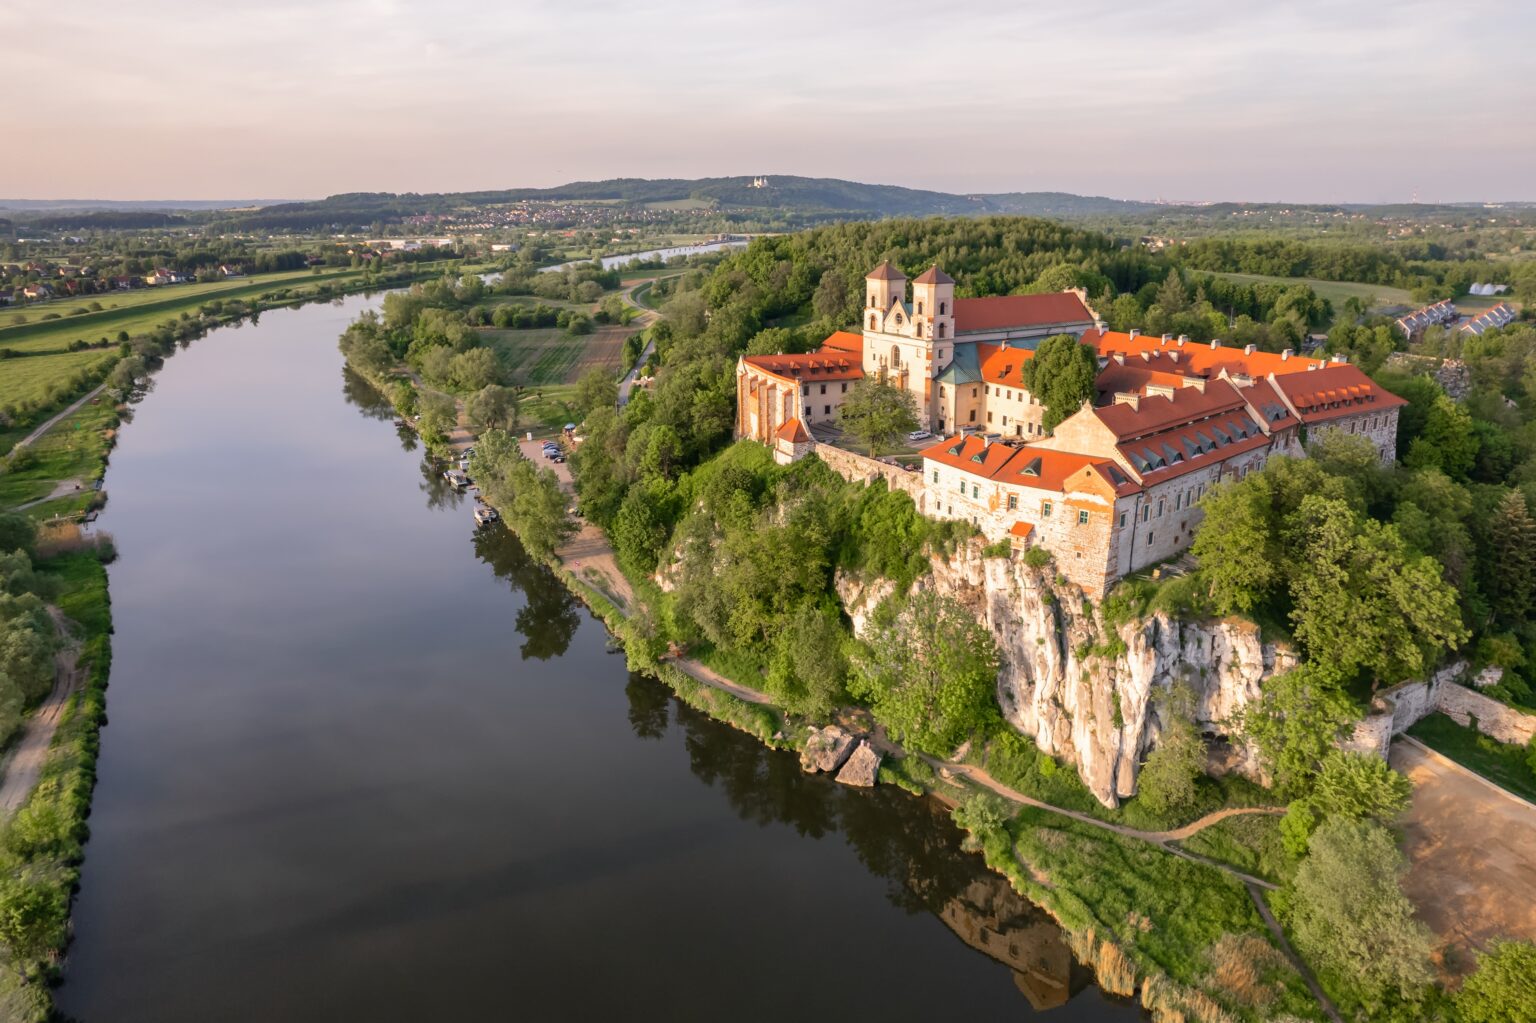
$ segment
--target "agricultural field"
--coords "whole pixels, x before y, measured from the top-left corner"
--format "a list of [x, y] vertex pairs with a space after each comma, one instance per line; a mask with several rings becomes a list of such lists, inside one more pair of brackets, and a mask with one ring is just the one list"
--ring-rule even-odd
[[1371, 311], [1381, 311], [1397, 306], [1413, 307], [1417, 305], [1407, 290], [1381, 285], [1331, 281], [1308, 278], [1294, 278], [1231, 272], [1214, 272], [1212, 276], [1245, 283], [1305, 284], [1313, 289], [1319, 296], [1329, 300], [1337, 313], [1348, 298], [1357, 297], [1371, 302]]
[[[213, 299], [248, 299], [285, 287], [303, 287], [355, 277], [360, 271], [348, 268], [314, 274], [304, 271], [271, 274], [205, 284], [174, 285], [117, 294], [59, 300], [0, 315], [0, 347], [19, 352], [41, 352], [62, 351], [74, 340], [97, 342], [103, 337], [115, 339], [119, 331], [126, 331], [131, 335], [143, 333], [183, 313], [194, 314], [201, 305]], [[91, 301], [99, 301], [104, 309], [70, 316], [70, 310], [87, 307]], [[59, 315], [58, 319], [41, 319], [51, 314]], [[25, 317], [26, 323], [15, 323], [17, 317]]]
[[597, 327], [592, 334], [573, 336], [557, 328], [542, 328], [511, 330], [487, 328], [481, 331], [484, 342], [497, 351], [513, 384], [534, 387], [574, 382], [593, 367], [604, 368], [616, 377], [622, 367], [623, 342], [634, 330], [633, 326], [607, 325]]

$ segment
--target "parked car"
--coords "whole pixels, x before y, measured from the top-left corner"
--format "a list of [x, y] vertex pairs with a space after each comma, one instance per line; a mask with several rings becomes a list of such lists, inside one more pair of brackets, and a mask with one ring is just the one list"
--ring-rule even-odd
[[920, 429], [907, 434], [907, 441], [914, 442], [931, 438], [933, 436], [928, 430]]

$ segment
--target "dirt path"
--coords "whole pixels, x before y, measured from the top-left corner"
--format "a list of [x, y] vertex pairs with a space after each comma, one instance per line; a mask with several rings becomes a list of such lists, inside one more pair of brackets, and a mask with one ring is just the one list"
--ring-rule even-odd
[[1404, 889], [1428, 927], [1449, 946], [1444, 966], [1452, 974], [1466, 973], [1472, 965], [1472, 952], [1486, 947], [1495, 936], [1536, 942], [1536, 807], [1503, 791], [1476, 774], [1413, 739], [1401, 736], [1391, 747], [1389, 762], [1413, 783], [1412, 802], [1403, 823], [1409, 868], [1403, 880]]
[[82, 673], [78, 666], [79, 645], [70, 633], [68, 620], [57, 608], [50, 606], [49, 611], [65, 644], [56, 655], [56, 678], [51, 692], [28, 720], [21, 740], [0, 766], [3, 781], [0, 785], [0, 815], [8, 817], [24, 803], [35, 787], [64, 708], [80, 683]]
[[20, 511], [54, 500], [76, 494], [82, 491], [87, 483], [83, 477], [73, 477], [58, 482], [48, 495], [17, 505], [11, 510]]
[[688, 658], [667, 658], [666, 660], [688, 675], [696, 680], [734, 696], [746, 702], [766, 706], [773, 706], [772, 700], [765, 694], [733, 682], [699, 662]]
[[55, 425], [75, 412], [90, 400], [98, 395], [107, 385], [103, 382], [85, 394], [63, 410], [46, 421], [15, 444], [13, 450], [18, 450], [34, 442], [49, 431]]
[[[579, 529], [555, 554], [567, 568], [584, 581], [598, 589], [625, 612], [634, 605], [634, 594], [628, 580], [620, 570], [606, 536], [599, 527], [574, 514]], [[520, 440], [519, 445], [522, 454], [536, 465], [550, 468], [555, 474], [563, 490], [571, 499], [574, 507], [574, 486], [568, 462], [556, 463], [543, 458], [541, 440]]]

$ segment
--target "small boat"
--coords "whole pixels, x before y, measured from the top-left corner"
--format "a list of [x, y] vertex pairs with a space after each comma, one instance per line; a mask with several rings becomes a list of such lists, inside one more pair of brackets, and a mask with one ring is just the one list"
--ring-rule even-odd
[[450, 485], [461, 490], [465, 489], [470, 485], [471, 481], [467, 475], [461, 471], [456, 469], [451, 469], [444, 472], [443, 476]]
[[473, 514], [477, 525], [484, 526], [497, 521], [499, 518], [497, 511], [491, 507], [483, 504], [477, 506], [474, 510]]

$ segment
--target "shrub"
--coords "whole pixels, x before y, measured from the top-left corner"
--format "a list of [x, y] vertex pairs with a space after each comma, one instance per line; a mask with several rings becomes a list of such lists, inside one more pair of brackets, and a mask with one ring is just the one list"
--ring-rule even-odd
[[1025, 553], [1023, 560], [1030, 568], [1043, 569], [1052, 562], [1052, 554], [1045, 547], [1031, 547]]

